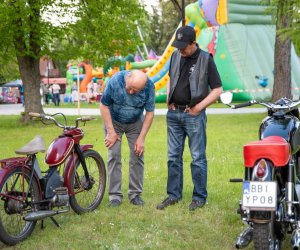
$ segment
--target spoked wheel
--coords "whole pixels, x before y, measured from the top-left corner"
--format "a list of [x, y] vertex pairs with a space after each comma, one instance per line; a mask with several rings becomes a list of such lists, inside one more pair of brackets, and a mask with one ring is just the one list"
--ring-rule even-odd
[[91, 181], [91, 185], [90, 186], [85, 176], [83, 168], [80, 162], [77, 160], [75, 171], [72, 173], [70, 182], [71, 184], [71, 194], [73, 194], [70, 198], [70, 205], [75, 212], [79, 214], [81, 213], [93, 211], [98, 207], [102, 200], [103, 196], [105, 192], [106, 180], [106, 171], [104, 163], [102, 158], [96, 151], [92, 150], [88, 150], [83, 152], [86, 163], [87, 168], [89, 173], [89, 177]]
[[[21, 241], [30, 235], [34, 229], [36, 222], [29, 222], [22, 219], [25, 214], [34, 210], [34, 205], [33, 203], [38, 201], [41, 196], [38, 184], [35, 178], [32, 179], [32, 183], [30, 188], [28, 188], [29, 184], [30, 176], [30, 171], [19, 167], [13, 169], [5, 178], [0, 188], [0, 240], [8, 245], [14, 245]], [[25, 201], [26, 194], [28, 199]]]

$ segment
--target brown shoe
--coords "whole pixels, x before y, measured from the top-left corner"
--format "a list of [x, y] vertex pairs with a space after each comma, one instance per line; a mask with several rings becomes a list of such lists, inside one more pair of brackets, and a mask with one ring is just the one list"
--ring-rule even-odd
[[173, 205], [177, 203], [178, 203], [179, 200], [169, 198], [168, 196], [166, 199], [159, 204], [158, 204], [156, 208], [159, 210], [162, 210], [167, 207], [171, 205]]

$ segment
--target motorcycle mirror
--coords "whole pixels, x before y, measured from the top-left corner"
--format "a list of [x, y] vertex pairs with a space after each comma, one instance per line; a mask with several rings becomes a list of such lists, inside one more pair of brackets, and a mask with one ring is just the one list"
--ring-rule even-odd
[[221, 94], [220, 97], [222, 103], [226, 105], [229, 105], [232, 101], [233, 94], [230, 92], [225, 92]]

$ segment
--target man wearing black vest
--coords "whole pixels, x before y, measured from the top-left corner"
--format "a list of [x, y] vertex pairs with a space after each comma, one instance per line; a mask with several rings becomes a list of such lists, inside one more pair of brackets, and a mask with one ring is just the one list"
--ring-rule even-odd
[[167, 118], [168, 146], [168, 170], [167, 191], [168, 197], [163, 201], [157, 205], [157, 209], [161, 210], [180, 201], [182, 197], [183, 181], [183, 159], [182, 159], [186, 137], [188, 137], [190, 150], [192, 158], [191, 167], [191, 171], [194, 187], [192, 197], [192, 201], [189, 206], [189, 210], [192, 211], [205, 205], [207, 198], [207, 170], [206, 147], [206, 116], [205, 109], [219, 98], [222, 91], [222, 87], [221, 80], [212, 56], [198, 47], [195, 30], [189, 26], [183, 26], [177, 30], [175, 39], [172, 45], [178, 49], [173, 52], [171, 59], [169, 72], [170, 80], [167, 90], [167, 103], [168, 107]]

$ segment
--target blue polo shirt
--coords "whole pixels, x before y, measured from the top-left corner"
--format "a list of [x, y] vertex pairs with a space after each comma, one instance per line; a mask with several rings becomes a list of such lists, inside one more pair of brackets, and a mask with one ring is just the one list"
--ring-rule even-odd
[[109, 106], [112, 119], [118, 122], [127, 124], [135, 122], [142, 117], [144, 110], [148, 112], [153, 112], [155, 107], [155, 92], [154, 83], [148, 78], [145, 88], [136, 94], [129, 94], [126, 92], [125, 75], [128, 71], [120, 71], [111, 77], [107, 82], [104, 89], [101, 99], [101, 103], [105, 105], [105, 106]]

